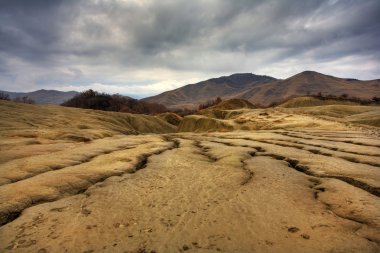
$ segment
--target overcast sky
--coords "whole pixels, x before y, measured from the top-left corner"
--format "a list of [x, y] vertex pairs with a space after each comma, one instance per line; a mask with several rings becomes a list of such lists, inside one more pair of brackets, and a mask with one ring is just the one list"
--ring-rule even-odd
[[0, 90], [29, 91], [40, 89], [77, 90], [93, 89], [110, 93], [119, 93], [142, 97], [155, 94], [190, 83], [239, 72], [248, 72], [282, 78], [286, 78], [304, 70], [312, 70], [340, 77], [349, 77], [361, 79], [380, 79], [380, 0], [200, 0], [156, 0], [0, 0]]

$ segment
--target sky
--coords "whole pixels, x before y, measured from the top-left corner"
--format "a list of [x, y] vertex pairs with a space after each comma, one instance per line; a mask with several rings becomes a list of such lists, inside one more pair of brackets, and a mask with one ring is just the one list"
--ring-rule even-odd
[[155, 0], [0, 0], [0, 90], [15, 91], [32, 91], [40, 89], [72, 90], [81, 91], [91, 88], [101, 92], [126, 94], [139, 98], [153, 95], [191, 83], [234, 73], [251, 73], [286, 78], [305, 70], [311, 70], [339, 77], [355, 78], [364, 80], [380, 78], [380, 0]]

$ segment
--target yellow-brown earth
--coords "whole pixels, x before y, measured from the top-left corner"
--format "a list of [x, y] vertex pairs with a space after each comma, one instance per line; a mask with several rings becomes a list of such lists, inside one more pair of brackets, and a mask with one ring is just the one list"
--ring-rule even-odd
[[[325, 107], [230, 110], [221, 118], [202, 116], [186, 116], [177, 129], [158, 117], [114, 113], [49, 106], [37, 106], [0, 102], [0, 223], [0, 252], [282, 252], [380, 252], [380, 140], [377, 127], [365, 124], [369, 113], [372, 120], [380, 113], [377, 107]], [[338, 108], [347, 114], [338, 116], [334, 114]], [[366, 119], [356, 123], [352, 118]]]

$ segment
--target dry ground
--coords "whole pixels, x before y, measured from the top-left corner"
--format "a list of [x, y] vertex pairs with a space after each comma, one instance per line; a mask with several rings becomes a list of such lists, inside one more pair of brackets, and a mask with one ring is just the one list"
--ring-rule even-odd
[[[100, 116], [94, 112], [90, 113], [91, 125], [85, 117], [80, 123], [88, 125], [90, 140], [67, 138], [63, 135], [54, 135], [54, 128], [47, 127], [41, 122], [29, 128], [10, 122], [2, 122], [0, 134], [0, 252], [371, 252], [380, 252], [380, 139], [367, 131], [346, 127], [337, 121], [322, 125], [327, 119], [314, 119], [320, 129], [299, 125], [295, 128], [296, 117], [311, 117], [303, 114], [284, 118], [285, 129], [273, 129], [276, 117], [283, 117], [285, 112], [267, 112], [272, 120], [265, 121], [269, 129], [246, 131], [203, 133], [174, 133], [125, 135], [92, 118]], [[268, 116], [255, 111], [237, 115], [253, 122]], [[105, 126], [99, 133], [108, 132], [107, 136], [93, 135], [99, 125]], [[35, 133], [30, 136], [20, 134], [28, 131]], [[229, 124], [239, 125], [233, 118]]]

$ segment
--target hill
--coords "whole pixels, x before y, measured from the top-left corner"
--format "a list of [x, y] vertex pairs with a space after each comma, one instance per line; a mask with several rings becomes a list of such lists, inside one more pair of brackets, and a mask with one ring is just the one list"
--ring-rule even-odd
[[215, 132], [238, 131], [289, 129], [330, 129], [348, 131], [352, 129], [359, 129], [364, 128], [373, 133], [379, 133], [380, 121], [380, 107], [378, 106], [332, 104], [330, 105], [311, 106], [290, 108], [280, 107], [261, 109], [251, 109], [221, 110], [216, 110], [208, 109], [200, 111], [200, 115], [193, 115], [185, 116], [179, 125], [177, 132]]
[[34, 101], [35, 103], [40, 104], [60, 104], [70, 99], [79, 93], [75, 91], [68, 91], [66, 92], [54, 90], [46, 90], [42, 89], [37, 91], [29, 92], [16, 92], [0, 91], [4, 93], [9, 95], [10, 99], [13, 99], [17, 97], [24, 97], [26, 96]]
[[0, 100], [0, 114], [2, 119], [0, 123], [0, 138], [11, 137], [34, 138], [39, 138], [51, 140], [90, 141], [96, 139], [119, 134], [160, 133], [175, 132], [174, 126], [159, 118], [153, 116], [114, 112], [109, 112], [66, 107], [53, 105], [32, 105]]
[[356, 97], [362, 99], [368, 100], [373, 98], [373, 96], [380, 94], [380, 80], [362, 81], [354, 79], [349, 79], [339, 78], [312, 71], [305, 71], [284, 80], [278, 80], [268, 83], [259, 85], [251, 88], [251, 89], [240, 94], [237, 97], [245, 99], [255, 104], [260, 104], [266, 106], [275, 103], [279, 103], [283, 101], [294, 97], [303, 96], [309, 94], [316, 94], [321, 93], [324, 95], [329, 95], [327, 94], [338, 96], [345, 94], [349, 97]]
[[167, 122], [172, 125], [177, 126], [178, 126], [183, 119], [184, 118], [175, 113], [171, 112], [167, 112], [156, 115], [155, 116]]
[[255, 108], [255, 106], [251, 103], [250, 102], [243, 99], [231, 99], [223, 101], [215, 105], [199, 111], [197, 113], [208, 117], [219, 119], [227, 119], [231, 118], [236, 115], [241, 114], [243, 111]]
[[100, 93], [91, 89], [80, 93], [75, 96], [62, 104], [63, 106], [90, 109], [109, 111], [121, 112], [125, 112], [139, 114], [154, 114], [167, 112], [168, 110], [165, 106], [155, 103], [151, 103], [144, 101], [139, 100], [117, 94], [112, 95], [104, 93]]
[[291, 98], [308, 95], [315, 95], [319, 93], [323, 95], [331, 95], [340, 96], [344, 94], [349, 97], [356, 97], [360, 99], [369, 100], [380, 94], [380, 80], [363, 81], [355, 79], [338, 78], [312, 71], [305, 71], [283, 80], [273, 78], [266, 76], [259, 76], [252, 74], [235, 74], [230, 76], [211, 79], [195, 84], [187, 85], [177, 89], [144, 99], [146, 101], [160, 103], [170, 108], [195, 108], [200, 104], [220, 96], [224, 100], [234, 98], [238, 98], [247, 100], [255, 105], [268, 106], [274, 103], [280, 103]]
[[310, 106], [294, 108], [285, 108], [282, 110], [279, 108], [281, 112], [304, 115], [310, 115], [321, 119], [325, 119], [330, 121], [334, 121], [346, 123], [352, 123], [371, 126], [380, 127], [380, 106], [363, 106], [357, 105], [329, 104], [331, 105], [315, 106]]
[[276, 80], [275, 78], [267, 76], [256, 75], [249, 73], [242, 73], [238, 74], [234, 74], [229, 76], [223, 76], [218, 78], [214, 78], [194, 84], [189, 84], [171, 91], [167, 91], [158, 95], [143, 99], [143, 101], [159, 103], [164, 105], [171, 109], [188, 108], [194, 108], [201, 104], [217, 97], [221, 97], [224, 99], [231, 98], [244, 91], [256, 85]]

